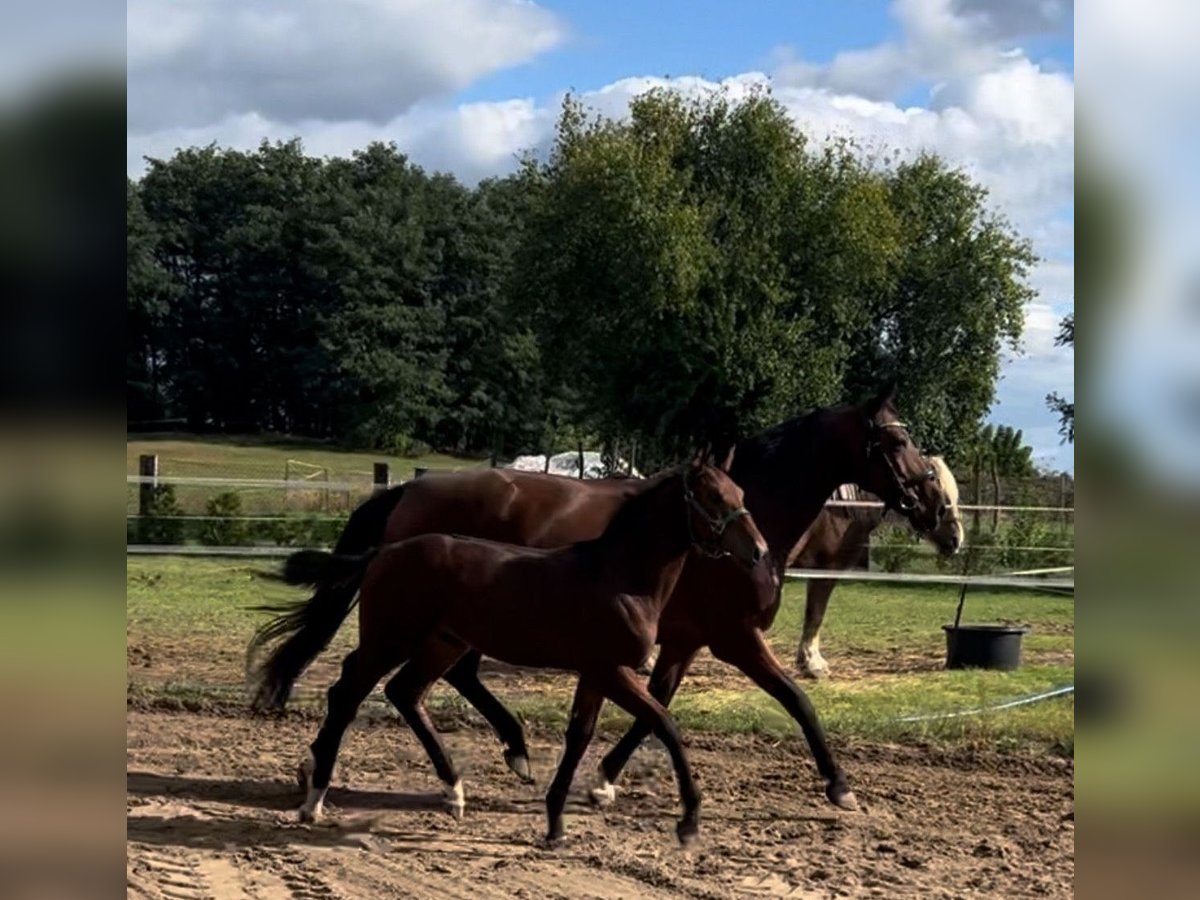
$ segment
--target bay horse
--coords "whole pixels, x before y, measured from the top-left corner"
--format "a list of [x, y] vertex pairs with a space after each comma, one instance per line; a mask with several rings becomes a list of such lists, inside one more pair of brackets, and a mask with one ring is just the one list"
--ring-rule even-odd
[[[707, 645], [715, 657], [740, 669], [780, 704], [798, 722], [810, 746], [829, 801], [845, 809], [858, 808], [844, 772], [836, 762], [812, 703], [776, 658], [763, 637], [779, 609], [784, 562], [838, 484], [858, 483], [905, 516], [917, 532], [934, 533], [947, 508], [929, 463], [913, 443], [894, 406], [894, 383], [863, 403], [819, 408], [734, 445], [727, 458], [730, 476], [745, 492], [745, 501], [772, 552], [769, 577], [750, 577], [739, 567], [695, 553], [688, 560], [658, 626], [659, 653], [647, 687], [654, 699], [668, 706], [697, 652]], [[632, 479], [580, 480], [508, 470], [488, 469], [425, 476], [377, 494], [355, 509], [335, 547], [337, 553], [361, 553], [376, 545], [426, 533], [449, 532], [536, 547], [558, 546], [598, 537], [625, 500], [647, 489], [647, 481]], [[318, 584], [305, 622], [271, 621], [257, 632], [248, 651], [248, 667], [258, 680], [252, 704], [259, 709], [283, 708], [297, 677], [328, 644], [352, 604], [360, 583], [352, 577]], [[507, 764], [522, 780], [531, 781], [526, 741], [521, 725], [479, 679], [479, 653], [469, 653], [444, 678], [489, 721], [500, 739]], [[618, 775], [651, 729], [637, 720], [601, 762], [601, 784], [591, 795], [598, 803], [612, 799]], [[263, 662], [255, 662], [256, 652], [278, 639]]]
[[[888, 511], [880, 507], [848, 506], [826, 506], [790, 554], [787, 563], [788, 567], [841, 571], [853, 567], [862, 557], [871, 535], [889, 516]], [[829, 667], [820, 650], [820, 632], [832, 593], [838, 582], [832, 579], [811, 578], [807, 580], [804, 623], [796, 660], [797, 670], [804, 675], [817, 680], [828, 676]], [[956, 480], [942, 457], [931, 455], [928, 459], [945, 499], [947, 510], [935, 530], [926, 536], [936, 546], [948, 545], [951, 553], [957, 553], [963, 542], [964, 532], [958, 505], [959, 492]], [[851, 484], [839, 486], [831, 498], [835, 501], [875, 501], [879, 499]]]
[[[684, 844], [697, 835], [700, 799], [677, 728], [663, 706], [652, 698], [634, 672], [653, 648], [659, 619], [693, 545], [715, 556], [729, 555], [751, 570], [767, 555], [767, 545], [744, 506], [742, 490], [718, 468], [696, 461], [679, 471], [659, 476], [623, 502], [598, 538], [556, 549], [540, 549], [443, 534], [423, 534], [355, 556], [301, 550], [285, 563], [284, 578], [291, 583], [321, 583], [351, 576], [359, 579], [359, 645], [344, 658], [340, 679], [329, 689], [327, 716], [310, 748], [311, 762], [306, 768], [308, 794], [300, 813], [305, 822], [319, 818], [340, 741], [362, 701], [383, 676], [400, 665], [399, 672], [386, 683], [385, 692], [426, 748], [459, 816], [464, 804], [461, 780], [430, 720], [422, 700], [430, 687], [472, 649], [514, 665], [570, 670], [579, 674], [561, 763], [547, 794], [548, 842], [563, 836], [562, 811], [576, 768], [590, 740], [604, 699], [610, 699], [662, 739], [673, 761], [683, 807], [676, 834]], [[305, 603], [291, 612], [299, 624], [314, 611]]]

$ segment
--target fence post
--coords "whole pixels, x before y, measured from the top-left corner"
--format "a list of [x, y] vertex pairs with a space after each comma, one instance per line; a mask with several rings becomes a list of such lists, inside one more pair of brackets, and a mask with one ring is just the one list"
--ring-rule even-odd
[[385, 462], [376, 462], [373, 466], [373, 490], [377, 492], [388, 488], [390, 484], [389, 464]]
[[157, 485], [158, 467], [158, 455], [139, 455], [139, 477], [154, 479], [153, 481], [144, 481], [139, 484], [139, 497], [138, 512], [139, 516], [146, 516], [153, 515], [154, 509], [154, 496]]

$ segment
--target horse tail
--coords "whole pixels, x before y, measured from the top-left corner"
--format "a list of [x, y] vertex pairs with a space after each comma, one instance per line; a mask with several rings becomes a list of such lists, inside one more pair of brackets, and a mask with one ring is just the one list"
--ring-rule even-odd
[[[252, 708], [259, 710], [276, 710], [285, 708], [295, 681], [316, 656], [326, 648], [353, 607], [367, 566], [378, 552], [390, 515], [401, 500], [403, 485], [370, 497], [352, 513], [332, 552], [303, 550], [290, 554], [277, 578], [289, 584], [315, 586], [311, 598], [256, 608], [278, 614], [256, 631], [247, 650], [246, 661], [248, 680], [252, 688]], [[268, 644], [275, 644], [263, 660], [257, 658]]]

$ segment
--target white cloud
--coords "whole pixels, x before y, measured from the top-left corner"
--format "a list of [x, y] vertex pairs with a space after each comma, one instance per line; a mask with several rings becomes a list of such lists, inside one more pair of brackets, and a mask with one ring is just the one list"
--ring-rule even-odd
[[178, 0], [129, 0], [127, 27], [129, 88], [128, 113], [131, 128], [139, 132], [206, 125], [253, 113], [280, 122], [360, 120], [378, 123], [389, 121], [421, 100], [452, 94], [486, 74], [527, 61], [562, 42], [566, 29], [556, 16], [532, 3], [515, 0]]
[[839, 93], [850, 93], [878, 100], [896, 98], [914, 86], [927, 83], [935, 85], [992, 72], [1000, 61], [1020, 52], [1008, 43], [1018, 38], [1063, 30], [1071, 18], [1072, 3], [1061, 0], [1019, 0], [996, 4], [993, 0], [895, 0], [890, 11], [900, 26], [901, 38], [871, 47], [840, 52], [826, 65], [796, 58], [786, 46], [776, 50], [780, 63], [775, 74], [781, 85], [823, 88]]

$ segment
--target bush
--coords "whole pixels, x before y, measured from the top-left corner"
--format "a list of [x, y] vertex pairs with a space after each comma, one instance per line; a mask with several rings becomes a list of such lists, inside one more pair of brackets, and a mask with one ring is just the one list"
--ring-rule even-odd
[[182, 543], [184, 532], [184, 522], [180, 517], [185, 515], [176, 498], [174, 487], [170, 485], [158, 485], [154, 487], [148, 508], [127, 530], [127, 539], [132, 535], [136, 535], [137, 542], [147, 544], [166, 544], [170, 545]]
[[295, 517], [271, 523], [270, 537], [277, 545], [292, 547], [317, 547], [335, 544], [346, 522], [345, 518], [324, 519], [313, 516], [305, 517]]
[[386, 449], [393, 455], [403, 457], [416, 457], [428, 454], [431, 449], [428, 444], [405, 433], [400, 433], [393, 436]]
[[204, 522], [200, 538], [205, 545], [220, 546], [240, 546], [248, 543], [248, 531], [247, 524], [242, 518], [241, 496], [235, 492], [228, 491], [217, 494], [207, 502], [205, 512], [209, 519]]
[[881, 539], [871, 550], [871, 555], [879, 568], [886, 572], [893, 573], [904, 571], [919, 552], [914, 537], [907, 528], [889, 527], [882, 534]]

